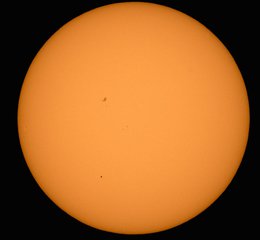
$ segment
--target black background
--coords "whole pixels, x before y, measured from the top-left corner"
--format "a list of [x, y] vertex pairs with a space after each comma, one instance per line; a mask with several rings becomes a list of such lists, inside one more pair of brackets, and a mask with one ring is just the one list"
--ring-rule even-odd
[[257, 235], [257, 217], [259, 213], [256, 194], [259, 192], [256, 163], [256, 138], [255, 133], [256, 115], [257, 75], [256, 57], [259, 53], [257, 45], [259, 26], [255, 1], [233, 1], [227, 5], [227, 1], [186, 1], [182, 0], [170, 1], [150, 1], [175, 8], [195, 18], [207, 27], [221, 40], [231, 53], [237, 63], [244, 78], [249, 97], [251, 114], [250, 134], [246, 151], [241, 165], [233, 181], [219, 199], [205, 211], [193, 219], [175, 228], [163, 232], [145, 235], [122, 235], [105, 232], [86, 226], [68, 215], [57, 207], [41, 190], [31, 175], [23, 157], [19, 142], [16, 123], [17, 115], [17, 107], [20, 90], [23, 80], [33, 58], [48, 38], [64, 24], [81, 14], [96, 7], [119, 1], [88, 1], [62, 1], [58, 4], [50, 1], [21, 1], [2, 6], [2, 39], [4, 66], [2, 70], [4, 78], [2, 82], [7, 83], [7, 87], [1, 85], [2, 95], [8, 90], [10, 91], [2, 102], [8, 112], [1, 117], [9, 123], [3, 126], [7, 136], [4, 140], [3, 151], [7, 150], [7, 154], [3, 154], [1, 174], [3, 186], [1, 201], [3, 201], [1, 215], [4, 220], [4, 225], [0, 226], [10, 235], [7, 239], [11, 239], [13, 235], [19, 234], [20, 238], [25, 237], [31, 237], [35, 239], [43, 238], [96, 239], [196, 239], [217, 239], [229, 237], [235, 238], [239, 236], [250, 239]]

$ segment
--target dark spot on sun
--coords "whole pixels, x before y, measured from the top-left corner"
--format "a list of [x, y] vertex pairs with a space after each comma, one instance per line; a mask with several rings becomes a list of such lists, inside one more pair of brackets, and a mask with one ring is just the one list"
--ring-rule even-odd
[[105, 96], [102, 101], [105, 102], [107, 99]]
[[124, 130], [128, 129], [128, 125], [126, 125], [122, 127], [122, 130]]
[[99, 177], [102, 178], [102, 176]]

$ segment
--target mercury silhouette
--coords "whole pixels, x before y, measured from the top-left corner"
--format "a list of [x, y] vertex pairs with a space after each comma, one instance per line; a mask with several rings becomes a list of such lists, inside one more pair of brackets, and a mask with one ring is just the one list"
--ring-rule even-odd
[[70, 21], [58, 30], [41, 48], [29, 67], [21, 90], [18, 109], [18, 128], [21, 147], [28, 167], [39, 186], [58, 207], [81, 222], [98, 229], [110, 232], [128, 234], [142, 234], [158, 232], [175, 227], [193, 218], [209, 207], [225, 190], [235, 175], [243, 158], [247, 142], [249, 129], [249, 106], [247, 93], [243, 78], [235, 61], [227, 49], [213, 33], [200, 23], [184, 13], [168, 7], [152, 3], [132, 2], [106, 5], [87, 12]]

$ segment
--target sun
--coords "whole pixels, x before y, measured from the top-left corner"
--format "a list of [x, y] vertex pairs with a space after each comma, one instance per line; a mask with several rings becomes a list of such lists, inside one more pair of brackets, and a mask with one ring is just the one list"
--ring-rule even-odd
[[21, 146], [27, 164], [38, 185], [58, 207], [76, 219], [92, 227], [110, 232], [128, 234], [142, 234], [162, 231], [179, 225], [195, 217], [207, 208], [224, 192], [239, 168], [247, 143], [249, 127], [249, 106], [246, 88], [237, 64], [227, 49], [215, 35], [198, 21], [177, 10], [157, 4], [137, 2], [111, 4], [86, 12], [67, 23], [54, 34], [39, 51], [28, 70], [21, 90], [18, 111], [18, 127]]

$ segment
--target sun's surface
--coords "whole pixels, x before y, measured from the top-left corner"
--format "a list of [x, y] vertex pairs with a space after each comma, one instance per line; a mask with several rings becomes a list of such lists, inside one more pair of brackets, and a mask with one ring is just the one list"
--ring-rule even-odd
[[232, 180], [241, 162], [246, 146], [249, 128], [249, 107], [247, 93], [242, 76], [233, 58], [226, 48], [206, 27], [187, 15], [171, 8], [155, 4], [131, 2], [107, 5], [85, 13], [66, 24], [53, 35], [38, 52], [27, 73], [21, 91], [18, 110], [18, 127], [21, 146], [26, 161], [33, 176], [41, 188], [56, 205], [76, 219], [95, 228], [116, 233], [137, 234], [150, 233], [165, 230], [181, 224], [201, 213], [220, 196]]

